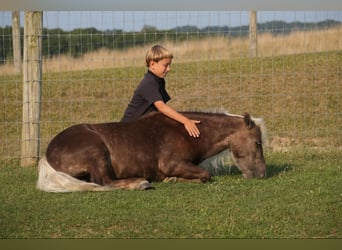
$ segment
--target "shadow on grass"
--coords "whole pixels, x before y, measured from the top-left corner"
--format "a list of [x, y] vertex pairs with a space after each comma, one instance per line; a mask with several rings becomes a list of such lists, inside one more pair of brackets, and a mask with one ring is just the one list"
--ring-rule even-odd
[[[242, 173], [238, 167], [234, 165], [230, 165], [232, 166], [223, 166], [212, 168], [207, 168], [207, 169], [212, 176], [225, 176], [229, 175], [231, 176], [242, 175]], [[266, 168], [266, 172], [267, 174], [266, 178], [272, 178], [280, 175], [292, 170], [293, 168], [291, 165], [287, 164], [278, 165], [276, 164], [267, 164]]]
[[271, 178], [279, 175], [292, 170], [293, 169], [291, 165], [287, 164], [278, 165], [276, 164], [269, 164], [268, 163], [266, 173], [267, 171], [267, 177], [265, 178]]

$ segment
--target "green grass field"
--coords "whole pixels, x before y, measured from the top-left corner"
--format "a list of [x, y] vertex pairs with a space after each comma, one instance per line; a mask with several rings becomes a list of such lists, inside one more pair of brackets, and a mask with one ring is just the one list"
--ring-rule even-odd
[[[170, 105], [180, 110], [218, 110], [223, 109], [239, 114], [248, 111], [254, 116], [264, 118], [268, 130], [270, 145], [266, 146], [265, 154], [269, 178], [262, 180], [245, 180], [238, 171], [222, 171], [208, 184], [170, 183], [155, 183], [156, 190], [146, 191], [120, 191], [101, 193], [81, 193], [59, 194], [44, 193], [35, 189], [37, 174], [36, 168], [20, 168], [19, 161], [20, 156], [22, 83], [20, 76], [0, 76], [0, 88], [2, 107], [0, 111], [0, 135], [2, 141], [0, 147], [0, 238], [342, 238], [341, 140], [341, 87], [342, 58], [341, 51], [251, 59], [215, 60], [186, 63], [174, 63], [171, 74], [167, 77], [167, 88], [173, 98]], [[134, 88], [145, 71], [144, 67], [126, 68], [44, 74], [43, 87], [41, 134], [42, 138], [42, 155], [51, 137], [71, 124], [83, 122], [102, 122], [120, 119]]]
[[16, 162], [1, 167], [0, 181], [1, 185], [0, 196], [1, 203], [0, 238], [341, 238], [341, 204], [341, 165], [340, 152], [318, 153], [306, 152], [294, 153], [289, 154], [279, 153], [266, 154], [269, 178], [262, 180], [246, 180], [239, 174], [215, 176], [211, 183], [203, 184], [175, 183], [155, 183], [156, 190], [144, 191], [120, 191], [100, 193], [74, 193], [60, 194], [46, 193], [35, 189], [36, 168], [20, 168]]

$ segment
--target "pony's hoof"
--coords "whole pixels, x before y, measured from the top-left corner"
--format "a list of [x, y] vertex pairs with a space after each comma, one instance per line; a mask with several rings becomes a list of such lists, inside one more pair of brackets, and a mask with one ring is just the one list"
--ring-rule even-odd
[[145, 180], [146, 181], [142, 181], [141, 184], [140, 182], [137, 188], [139, 190], [144, 190], [155, 189], [150, 182], [149, 182]]
[[163, 181], [164, 182], [168, 183], [169, 182], [177, 182], [177, 177], [165, 177]]

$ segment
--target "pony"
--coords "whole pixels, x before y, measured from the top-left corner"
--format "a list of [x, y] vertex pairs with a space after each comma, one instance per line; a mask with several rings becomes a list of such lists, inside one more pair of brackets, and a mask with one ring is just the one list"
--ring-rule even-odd
[[266, 165], [263, 153], [263, 145], [264, 127], [262, 119], [252, 118], [247, 112], [241, 116], [224, 113], [190, 112], [181, 112], [189, 118], [202, 121], [198, 125], [201, 133], [199, 138], [189, 136], [182, 124], [158, 112], [152, 112], [135, 121], [125, 123], [119, 122], [92, 124], [78, 124], [65, 129], [54, 137], [48, 145], [45, 156], [40, 159], [38, 166], [38, 177], [37, 188], [49, 192], [98, 191], [106, 191], [116, 189], [136, 189], [141, 190], [153, 188], [151, 182], [184, 181], [205, 183], [211, 180], [209, 172], [198, 165], [205, 160], [225, 150], [231, 151], [236, 164], [245, 178], [262, 178], [266, 176]]

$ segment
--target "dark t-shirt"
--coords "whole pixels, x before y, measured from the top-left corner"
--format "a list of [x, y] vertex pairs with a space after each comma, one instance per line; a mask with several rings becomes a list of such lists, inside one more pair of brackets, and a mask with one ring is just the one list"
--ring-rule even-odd
[[154, 102], [159, 101], [167, 102], [171, 99], [167, 92], [165, 88], [165, 80], [156, 76], [152, 72], [148, 71], [134, 92], [133, 96], [130, 102], [127, 107], [121, 122], [127, 122], [135, 120], [147, 113], [153, 111], [157, 111], [156, 107], [154, 106]]

